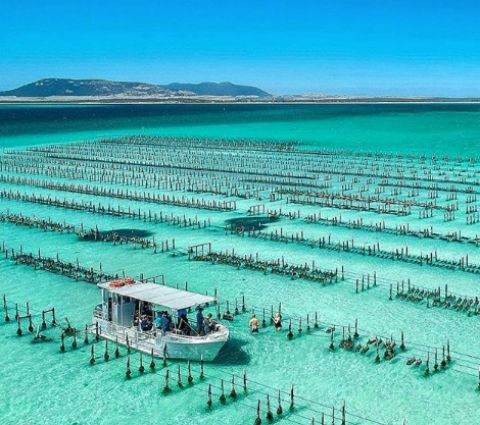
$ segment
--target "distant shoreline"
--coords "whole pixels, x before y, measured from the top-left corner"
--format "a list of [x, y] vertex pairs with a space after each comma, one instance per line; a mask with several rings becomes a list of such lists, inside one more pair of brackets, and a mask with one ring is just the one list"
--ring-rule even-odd
[[14, 99], [10, 98], [0, 99], [0, 105], [106, 105], [112, 105], [133, 104], [137, 105], [144, 104], [148, 105], [159, 104], [176, 105], [174, 104], [201, 105], [215, 104], [232, 105], [239, 104], [244, 105], [248, 104], [267, 105], [284, 105], [341, 104], [480, 104], [480, 99], [476, 98], [427, 98], [423, 99], [413, 98], [341, 98], [310, 99], [300, 98], [289, 100], [245, 99], [240, 99], [236, 100], [231, 98], [199, 99], [188, 98], [178, 99], [141, 99], [137, 98], [107, 99], [88, 99], [84, 98], [80, 99], [65, 98], [45, 99], [32, 98]]

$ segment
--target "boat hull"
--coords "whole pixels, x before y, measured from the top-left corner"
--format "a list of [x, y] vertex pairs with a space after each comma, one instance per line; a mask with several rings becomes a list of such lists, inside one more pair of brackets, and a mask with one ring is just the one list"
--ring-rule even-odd
[[116, 342], [123, 346], [127, 346], [127, 339], [129, 346], [133, 349], [149, 355], [153, 353], [154, 357], [160, 358], [167, 357], [165, 358], [199, 361], [203, 358], [204, 361], [213, 361], [227, 341], [229, 336], [229, 329], [223, 325], [217, 325], [218, 329], [206, 336], [188, 336], [176, 334], [171, 332], [163, 333], [158, 330], [154, 333], [148, 332], [142, 332], [134, 328], [127, 328], [94, 316], [93, 323], [98, 323], [100, 337]]
[[166, 346], [167, 357], [178, 359], [184, 359], [198, 361], [202, 359], [206, 361], [213, 361], [217, 356], [222, 347], [223, 347], [228, 339], [228, 332], [227, 335], [221, 335], [217, 338], [210, 338], [200, 339], [192, 343], [173, 336], [167, 336], [163, 339]]

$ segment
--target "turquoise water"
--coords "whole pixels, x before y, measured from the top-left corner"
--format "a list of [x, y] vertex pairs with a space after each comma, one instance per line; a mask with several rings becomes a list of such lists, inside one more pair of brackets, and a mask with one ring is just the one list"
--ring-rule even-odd
[[334, 149], [354, 149], [380, 151], [426, 153], [469, 156], [478, 154], [480, 119], [480, 104], [444, 104], [390, 105], [131, 105], [67, 106], [63, 107], [43, 106], [25, 108], [20, 106], [0, 106], [0, 146], [19, 146], [31, 144], [69, 141], [109, 135], [140, 134], [189, 135], [215, 137], [239, 137], [298, 140], [304, 142], [306, 147]]
[[[480, 264], [479, 248], [472, 245], [311, 224], [302, 220], [307, 214], [320, 212], [327, 217], [342, 216], [343, 220], [362, 218], [367, 224], [384, 220], [388, 228], [408, 223], [414, 230], [430, 226], [440, 233], [459, 232], [473, 238], [480, 233], [480, 224], [465, 224], [466, 194], [458, 193], [459, 210], [454, 221], [445, 222], [441, 212], [420, 221], [417, 211], [406, 217], [285, 203], [286, 199], [269, 202], [264, 189], [262, 201], [165, 189], [148, 191], [238, 202], [236, 212], [218, 212], [49, 190], [27, 185], [1, 183], [1, 189], [95, 202], [211, 220], [212, 226], [196, 230], [164, 224], [98, 215], [13, 200], [0, 199], [0, 210], [107, 230], [123, 228], [148, 229], [159, 240], [175, 238], [179, 256], [126, 246], [79, 241], [75, 235], [0, 223], [0, 238], [9, 247], [59, 257], [115, 273], [165, 275], [168, 284], [188, 284], [190, 290], [203, 293], [218, 288], [220, 299], [233, 301], [245, 295], [248, 310], [283, 304], [285, 316], [293, 319], [295, 335], [300, 316], [305, 330], [291, 341], [268, 327], [255, 336], [248, 333], [248, 313], [228, 323], [233, 337], [215, 363], [205, 365], [206, 381], [198, 381], [198, 364], [193, 364], [194, 386], [179, 389], [175, 383], [178, 364], [186, 383], [186, 363], [170, 361], [172, 393], [162, 394], [165, 371], [159, 362], [156, 372], [137, 373], [139, 354], [132, 354], [133, 379], [125, 381], [126, 356], [104, 363], [102, 342], [97, 345], [97, 365], [89, 366], [90, 345], [72, 349], [68, 338], [66, 353], [59, 352], [59, 333], [50, 329], [52, 343], [32, 344], [32, 336], [17, 337], [15, 323], [0, 325], [0, 353], [3, 363], [0, 417], [6, 424], [129, 424], [135, 421], [172, 424], [235, 424], [254, 423], [257, 399], [262, 403], [262, 423], [266, 423], [266, 394], [270, 395], [274, 412], [277, 407], [277, 392], [281, 389], [283, 407], [287, 412], [290, 384], [295, 384], [296, 408], [274, 421], [299, 424], [320, 423], [322, 412], [330, 416], [333, 405], [338, 411], [345, 400], [348, 423], [401, 424], [404, 417], [407, 424], [477, 424], [479, 400], [477, 371], [480, 364], [479, 316], [468, 317], [466, 313], [396, 299], [389, 301], [389, 283], [403, 280], [432, 289], [448, 284], [451, 292], [478, 297], [479, 274], [320, 249], [296, 243], [283, 243], [225, 234], [224, 226], [227, 219], [242, 217], [251, 205], [266, 203], [267, 208], [294, 212], [301, 209], [301, 220], [281, 219], [267, 227], [267, 231], [303, 232], [306, 238], [316, 240], [323, 235], [339, 242], [354, 238], [356, 247], [379, 242], [384, 250], [393, 250], [407, 245], [414, 256], [437, 250], [441, 258], [458, 259], [468, 254], [471, 263]], [[241, 105], [104, 106], [78, 107], [0, 107], [0, 146], [8, 149], [132, 134], [295, 140], [300, 142], [299, 151], [332, 149], [478, 157], [480, 143], [480, 106], [472, 105], [348, 105], [273, 106]], [[40, 271], [2, 259], [0, 263], [2, 290], [11, 304], [29, 302], [35, 312], [55, 305], [60, 319], [67, 317], [78, 328], [91, 321], [91, 310], [100, 300], [96, 286]], [[258, 253], [263, 260], [283, 257], [296, 264], [315, 262], [318, 267], [330, 269], [345, 267], [348, 279], [329, 285], [188, 260], [183, 254], [189, 245], [211, 241], [215, 251], [233, 250], [246, 255]], [[376, 362], [373, 348], [367, 355], [327, 347], [331, 340], [324, 327], [306, 333], [305, 316], [316, 312], [324, 322], [347, 325], [358, 319], [363, 345], [368, 337], [392, 335], [399, 342], [400, 332], [404, 330], [408, 350], [389, 361]], [[453, 361], [447, 369], [424, 377], [425, 355], [450, 340]], [[232, 373], [240, 376], [244, 368], [250, 380], [248, 394], [244, 396], [238, 382], [239, 401], [218, 402], [220, 378], [229, 392]], [[355, 279], [375, 270], [380, 286], [355, 294]], [[427, 163], [436, 177], [453, 176], [468, 163], [441, 162], [438, 169]], [[38, 180], [96, 185], [100, 183], [64, 178], [56, 174], [31, 176]], [[260, 172], [275, 170], [282, 155], [274, 155]], [[478, 180], [479, 161], [469, 163], [469, 180]], [[2, 175], [29, 177], [31, 169], [2, 171]], [[406, 366], [405, 360], [412, 355], [423, 358], [422, 367]], [[213, 409], [207, 409], [207, 384], [213, 384]], [[342, 183], [334, 175], [330, 192], [340, 191]], [[388, 188], [383, 195], [408, 199], [406, 188], [398, 197]], [[416, 200], [428, 203], [428, 190], [421, 190]], [[441, 191], [437, 203], [447, 205], [446, 193]], [[132, 190], [136, 187], [114, 183], [107, 186]], [[306, 163], [316, 159], [291, 155]], [[341, 340], [341, 328], [337, 327], [336, 344]], [[363, 176], [355, 187], [367, 184]], [[72, 168], [66, 163], [55, 171]]]

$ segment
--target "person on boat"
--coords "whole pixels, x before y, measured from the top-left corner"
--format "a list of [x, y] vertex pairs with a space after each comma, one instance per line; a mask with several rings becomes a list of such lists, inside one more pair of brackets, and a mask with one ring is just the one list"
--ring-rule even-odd
[[152, 321], [151, 320], [147, 315], [143, 315], [140, 323], [140, 327], [142, 331], [148, 331], [152, 329], [153, 325]]
[[151, 331], [153, 327], [153, 323], [152, 318], [151, 316], [147, 316], [147, 324], [145, 330], [147, 331]]
[[177, 313], [177, 327], [180, 328], [180, 325], [183, 317], [186, 317], [188, 313], [187, 310], [188, 309], [179, 309]]
[[273, 321], [275, 329], [277, 332], [282, 330], [282, 317], [280, 313], [278, 313], [274, 316]]
[[166, 332], [170, 330], [170, 321], [168, 315], [169, 314], [165, 311], [164, 311], [160, 320], [160, 327], [163, 332]]
[[207, 313], [209, 314], [204, 318], [203, 325], [203, 331], [205, 335], [207, 335], [213, 330], [215, 330], [211, 327], [214, 326], [214, 323], [212, 319], [212, 315], [211, 313]]
[[146, 316], [144, 314], [140, 322], [140, 327], [142, 331], [146, 331], [148, 326], [148, 321]]
[[179, 330], [182, 334], [189, 335], [191, 329], [187, 314], [185, 312], [180, 318], [179, 324], [178, 327]]
[[167, 311], [166, 312], [166, 316], [168, 320], [168, 330], [172, 331], [175, 327], [175, 326], [174, 320], [171, 314]]
[[249, 322], [249, 326], [251, 331], [251, 333], [258, 332], [259, 328], [259, 322], [255, 314], [252, 314], [252, 316]]
[[200, 335], [202, 333], [203, 329], [204, 316], [203, 315], [203, 308], [200, 306], [198, 309], [196, 317], [197, 327], [197, 331]]

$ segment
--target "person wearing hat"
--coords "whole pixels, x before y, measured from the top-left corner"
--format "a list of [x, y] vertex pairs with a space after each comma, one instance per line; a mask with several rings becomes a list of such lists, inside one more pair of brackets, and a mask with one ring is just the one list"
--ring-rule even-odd
[[209, 314], [204, 318], [203, 325], [203, 330], [205, 335], [209, 334], [212, 329], [212, 315], [211, 313], [207, 313]]

